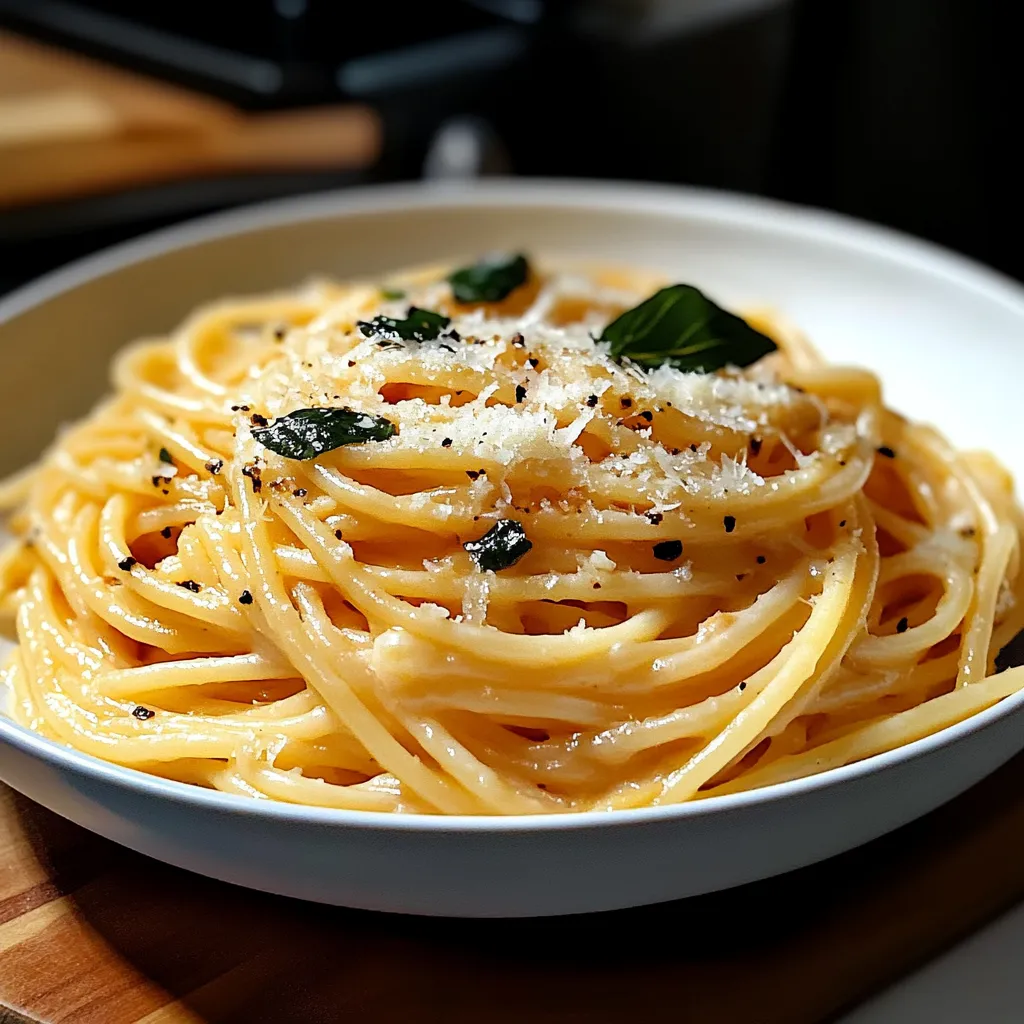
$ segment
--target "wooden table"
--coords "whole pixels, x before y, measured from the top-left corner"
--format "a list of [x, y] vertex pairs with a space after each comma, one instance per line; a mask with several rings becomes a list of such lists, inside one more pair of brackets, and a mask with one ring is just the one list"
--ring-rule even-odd
[[504, 921], [467, 921], [398, 917], [319, 906], [253, 892], [173, 869], [98, 838], [0, 787], [0, 1024], [23, 1020], [83, 1024], [273, 1024], [336, 1022], [604, 1022], [665, 1020], [725, 1024], [807, 1024], [825, 1021], [948, 946], [1024, 896], [1024, 755], [956, 801], [890, 836], [833, 860], [777, 879], [673, 904], [576, 918]]

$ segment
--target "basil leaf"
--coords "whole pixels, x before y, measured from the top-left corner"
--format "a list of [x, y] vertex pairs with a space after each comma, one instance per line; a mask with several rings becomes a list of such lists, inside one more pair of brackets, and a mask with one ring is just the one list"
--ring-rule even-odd
[[158, 457], [160, 462], [173, 465], [173, 459], [169, 451], [166, 447], [161, 447], [159, 450]]
[[623, 313], [604, 329], [600, 340], [610, 343], [611, 356], [620, 360], [625, 357], [642, 366], [653, 368], [667, 363], [681, 370], [708, 373], [728, 365], [745, 367], [778, 348], [773, 340], [752, 327], [739, 317], [721, 308], [694, 286], [677, 284], [662, 289], [637, 306]]
[[386, 440], [396, 433], [395, 425], [389, 420], [344, 408], [304, 408], [279, 418], [269, 425], [252, 430], [253, 437], [266, 448], [286, 458], [305, 461], [345, 445]]
[[526, 258], [521, 254], [493, 254], [483, 258], [473, 265], [456, 270], [448, 277], [455, 299], [461, 303], [494, 302], [502, 300], [527, 280], [529, 268]]
[[481, 571], [499, 571], [515, 564], [533, 547], [532, 542], [528, 539], [524, 527], [516, 520], [500, 520], [485, 534], [477, 540], [464, 543], [463, 547], [471, 556]]
[[406, 294], [404, 290], [396, 288], [382, 287], [380, 290], [381, 297], [386, 300], [398, 300], [404, 298]]
[[366, 337], [378, 336], [391, 340], [399, 340], [423, 342], [436, 339], [439, 335], [450, 323], [450, 319], [436, 312], [410, 306], [405, 319], [400, 319], [379, 315], [368, 322], [362, 321], [356, 322], [360, 332]]
[[1024, 665], [1024, 630], [1014, 636], [1008, 643], [1001, 648], [995, 659], [996, 672], [1001, 672], [1014, 667]]

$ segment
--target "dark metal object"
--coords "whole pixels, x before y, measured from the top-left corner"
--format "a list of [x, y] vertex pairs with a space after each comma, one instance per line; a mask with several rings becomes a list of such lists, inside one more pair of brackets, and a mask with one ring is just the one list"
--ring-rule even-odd
[[324, 0], [219, 0], [214, 6], [203, 0], [137, 3], [133, 0], [0, 0], [0, 22], [84, 52], [215, 95], [246, 108], [271, 108], [332, 101], [347, 97], [373, 100], [407, 90], [437, 90], [477, 74], [497, 70], [522, 57], [532, 19], [514, 16], [530, 9], [506, 0], [472, 3], [455, 0], [433, 0], [429, 3], [382, 2], [353, 5]]

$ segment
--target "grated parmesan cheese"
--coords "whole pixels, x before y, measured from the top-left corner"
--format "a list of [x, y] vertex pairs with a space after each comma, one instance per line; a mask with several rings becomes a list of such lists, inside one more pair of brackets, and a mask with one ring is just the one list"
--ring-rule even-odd
[[[464, 486], [475, 511], [515, 509], [517, 467], [529, 463], [531, 479], [545, 481], [562, 496], [554, 507], [543, 496], [532, 502], [533, 509], [585, 510], [599, 524], [606, 510], [591, 501], [594, 490], [623, 491], [624, 482], [635, 497], [636, 513], [674, 513], [682, 523], [694, 502], [779, 488], [786, 481], [854, 448], [861, 437], [855, 424], [829, 422], [824, 404], [779, 380], [774, 369], [762, 364], [753, 372], [692, 373], [665, 364], [650, 371], [611, 359], [607, 344], [597, 340], [603, 325], [595, 320], [554, 325], [547, 320], [560, 299], [583, 299], [607, 309], [624, 307], [643, 297], [602, 288], [577, 274], [552, 275], [530, 308], [517, 316], [495, 315], [491, 306], [456, 310], [438, 337], [420, 342], [365, 338], [355, 324], [382, 312], [400, 318], [412, 304], [427, 309], [445, 302], [446, 284], [413, 287], [405, 299], [383, 301], [377, 288], [342, 297], [314, 322], [290, 331], [276, 360], [252, 379], [249, 405], [264, 416], [280, 416], [298, 408], [337, 404], [394, 422], [398, 432], [376, 446], [398, 468], [400, 453], [433, 451], [444, 445], [458, 469], [470, 473]], [[767, 479], [747, 465], [747, 440], [774, 438], [792, 453], [798, 470]], [[403, 498], [411, 506], [445, 518], [456, 514], [460, 501], [422, 490]], [[817, 430], [813, 454], [804, 455], [783, 429], [791, 414], [797, 431]], [[383, 386], [407, 383], [412, 390], [406, 398], [382, 397]], [[697, 440], [671, 443], [666, 438], [680, 434]], [[240, 434], [248, 430], [248, 417], [238, 417]]]

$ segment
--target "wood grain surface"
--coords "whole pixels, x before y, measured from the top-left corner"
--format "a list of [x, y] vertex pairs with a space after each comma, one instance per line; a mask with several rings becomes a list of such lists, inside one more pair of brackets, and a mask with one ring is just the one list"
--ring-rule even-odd
[[671, 1021], [728, 1024], [808, 1024], [826, 1021], [948, 946], [1024, 896], [1024, 755], [965, 795], [926, 818], [859, 850], [784, 877], [674, 904], [574, 918], [503, 921], [465, 921], [391, 916], [319, 906], [256, 893], [173, 869], [96, 837], [0, 786], [0, 1024], [18, 1021], [78, 1024], [315, 1024], [339, 1021], [464, 1022]]

